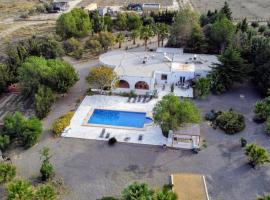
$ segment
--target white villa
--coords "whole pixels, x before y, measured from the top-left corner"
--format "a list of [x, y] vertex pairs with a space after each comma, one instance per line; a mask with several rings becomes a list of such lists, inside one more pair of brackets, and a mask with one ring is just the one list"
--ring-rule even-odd
[[175, 95], [185, 97], [193, 97], [193, 90], [190, 86], [191, 82], [194, 78], [207, 75], [211, 69], [209, 66], [218, 62], [217, 57], [213, 55], [197, 54], [199, 55], [184, 53], [182, 49], [170, 48], [159, 48], [154, 52], [135, 52], [120, 50], [111, 51], [100, 56], [99, 60], [100, 64], [114, 68], [115, 71], [119, 78], [119, 86], [115, 90], [116, 93], [129, 92], [133, 91], [137, 94], [153, 94], [156, 92], [167, 91], [171, 90], [173, 84]]

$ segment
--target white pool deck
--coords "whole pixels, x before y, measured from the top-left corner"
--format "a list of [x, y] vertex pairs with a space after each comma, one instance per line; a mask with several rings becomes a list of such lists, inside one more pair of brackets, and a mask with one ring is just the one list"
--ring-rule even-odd
[[[84, 124], [84, 120], [88, 120], [89, 117], [88, 114], [90, 110], [95, 108], [110, 109], [115, 109], [131, 111], [135, 111], [152, 112], [153, 107], [159, 99], [153, 99], [147, 103], [138, 102], [134, 103], [128, 103], [128, 97], [96, 95], [93, 96], [86, 96], [75, 113], [71, 121], [70, 126], [66, 128], [64, 132], [62, 133], [62, 137], [68, 137], [85, 139], [100, 140], [109, 140], [105, 138], [107, 133], [110, 133], [110, 137], [115, 137], [118, 142], [134, 143], [139, 144], [157, 145], [161, 145], [166, 144], [167, 140], [162, 134], [161, 129], [156, 125], [148, 126], [143, 130], [133, 130], [122, 128], [105, 128], [106, 132], [102, 138], [100, 137], [103, 127], [95, 127], [82, 125]], [[138, 141], [139, 135], [143, 135], [142, 141]], [[125, 140], [126, 138], [130, 138], [129, 140]]]

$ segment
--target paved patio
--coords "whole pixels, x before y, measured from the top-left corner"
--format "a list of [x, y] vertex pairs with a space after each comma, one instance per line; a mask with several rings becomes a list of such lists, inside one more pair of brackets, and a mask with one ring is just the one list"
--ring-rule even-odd
[[[96, 95], [93, 96], [86, 96], [77, 110], [74, 115], [72, 119], [69, 127], [63, 132], [62, 137], [67, 137], [87, 139], [98, 140], [109, 140], [104, 136], [110, 133], [109, 138], [114, 137], [116, 138], [118, 142], [136, 143], [140, 144], [157, 145], [162, 145], [166, 143], [166, 138], [162, 134], [161, 130], [158, 126], [154, 125], [146, 126], [144, 130], [138, 130], [122, 128], [106, 128], [106, 132], [103, 137], [100, 137], [103, 127], [85, 126], [85, 122], [89, 117], [89, 113], [92, 109], [96, 108], [133, 111], [138, 111], [142, 112], [151, 113], [154, 106], [159, 99], [152, 99], [151, 101], [144, 103], [140, 102], [132, 103], [128, 103], [128, 97]], [[137, 139], [142, 135], [142, 140]]]

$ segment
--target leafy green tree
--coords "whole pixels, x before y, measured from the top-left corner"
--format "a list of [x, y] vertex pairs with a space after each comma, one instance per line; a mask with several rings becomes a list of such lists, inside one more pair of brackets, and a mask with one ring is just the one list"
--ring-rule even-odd
[[156, 123], [160, 126], [162, 131], [165, 137], [166, 136], [167, 138], [169, 130], [176, 130], [177, 128], [185, 123], [196, 123], [200, 122], [200, 112], [192, 102], [188, 100], [179, 100], [179, 98], [173, 95], [166, 95], [155, 106], [153, 110], [153, 116], [155, 123]]
[[269, 162], [269, 158], [268, 151], [264, 148], [258, 145], [254, 144], [248, 144], [245, 149], [245, 153], [247, 156], [250, 164], [255, 168], [257, 166], [262, 165]]
[[49, 148], [45, 147], [44, 147], [41, 152], [41, 156], [42, 164], [40, 169], [41, 177], [43, 181], [46, 181], [52, 178], [54, 174], [54, 171], [53, 166], [50, 162], [50, 160], [51, 156], [49, 152]]
[[184, 50], [186, 51], [184, 52], [197, 53], [205, 53], [207, 49], [207, 45], [203, 32], [201, 28], [198, 24], [195, 24], [193, 28], [192, 27], [192, 32], [190, 36], [190, 38], [188, 38], [186, 46]]
[[113, 24], [114, 26], [112, 18], [110, 15], [105, 15], [104, 18], [105, 29], [103, 30], [111, 32], [113, 31]]
[[16, 167], [9, 163], [1, 162], [0, 163], [0, 183], [8, 182], [12, 180], [13, 180], [13, 179], [16, 175]]
[[9, 75], [7, 66], [1, 63], [0, 64], [0, 95], [6, 90], [8, 83], [9, 79]]
[[58, 19], [56, 25], [56, 33], [62, 37], [62, 38], [79, 37], [83, 37], [85, 36], [91, 31], [92, 27], [89, 16], [88, 15], [83, 9], [79, 8], [75, 8], [70, 12], [62, 14]]
[[154, 194], [153, 190], [150, 189], [147, 184], [143, 183], [142, 184], [135, 182], [123, 190], [122, 195], [123, 200], [144, 200], [149, 200], [153, 199], [153, 194]]
[[158, 42], [158, 46], [160, 46], [160, 40], [161, 42], [161, 46], [163, 46], [164, 45], [164, 41], [167, 37], [168, 39], [169, 33], [169, 26], [167, 24], [163, 23], [159, 23], [156, 25], [157, 29]]
[[113, 34], [109, 32], [100, 32], [97, 37], [97, 39], [101, 45], [104, 51], [106, 51], [113, 46], [115, 42], [115, 38]]
[[7, 135], [0, 135], [0, 149], [1, 151], [5, 151], [8, 147], [10, 143], [10, 137]]
[[123, 31], [127, 29], [127, 15], [128, 14], [119, 12], [116, 17], [115, 24], [117, 29], [121, 31]]
[[50, 112], [52, 104], [54, 103], [55, 99], [54, 95], [51, 89], [45, 86], [40, 86], [36, 94], [35, 95], [35, 101], [34, 99], [35, 105], [35, 109], [37, 117], [41, 119], [47, 116], [48, 113]]
[[4, 119], [3, 131], [5, 135], [7, 135], [12, 139], [17, 137], [23, 132], [24, 128], [24, 122], [25, 120], [22, 114], [18, 112], [17, 112], [13, 115], [7, 115]]
[[125, 35], [121, 32], [117, 34], [116, 38], [116, 42], [120, 43], [119, 44], [119, 48], [123, 47], [122, 46], [122, 44], [125, 40]]
[[232, 87], [234, 83], [238, 82], [242, 82], [246, 78], [249, 71], [249, 68], [244, 59], [243, 59], [238, 51], [232, 47], [228, 47], [223, 54], [221, 54], [218, 58], [220, 63], [215, 64], [212, 71], [210, 75], [211, 79], [211, 88], [214, 93], [219, 94], [224, 92], [228, 90]]
[[212, 46], [214, 51], [218, 53], [219, 52], [221, 51], [222, 52], [230, 45], [235, 32], [235, 27], [233, 23], [227, 18], [223, 16], [220, 16], [216, 22], [211, 25], [210, 32], [209, 42]]
[[172, 26], [171, 33], [168, 42], [168, 46], [176, 47], [180, 47], [185, 46], [192, 33], [194, 25], [199, 23], [198, 14], [193, 11], [189, 9], [183, 9], [178, 12], [176, 16], [175, 21]]
[[90, 16], [92, 22], [93, 30], [94, 33], [98, 33], [102, 31], [103, 31], [107, 30], [105, 28], [105, 22], [103, 16], [100, 16], [98, 12], [99, 11], [94, 11], [96, 12], [93, 12]]
[[38, 186], [35, 192], [35, 196], [37, 200], [55, 200], [57, 199], [57, 195], [55, 190], [53, 186], [46, 184], [47, 185], [42, 185]]
[[147, 25], [148, 26], [143, 26], [140, 31], [140, 39], [144, 40], [145, 51], [146, 49], [147, 51], [147, 47], [148, 41], [149, 39], [154, 36], [154, 32], [151, 26]]
[[131, 36], [130, 34], [132, 41], [133, 39], [133, 45], [137, 44], [136, 43], [136, 39], [140, 36], [140, 30], [138, 29], [134, 29], [133, 31], [132, 29]]
[[225, 1], [224, 5], [221, 9], [220, 12], [226, 16], [229, 20], [232, 20], [232, 12], [227, 1]]
[[25, 118], [25, 120], [22, 133], [20, 133], [20, 138], [21, 136], [24, 146], [24, 147], [28, 148], [31, 147], [37, 143], [42, 133], [42, 124], [41, 122], [38, 118], [34, 117], [33, 117], [26, 120]]
[[29, 57], [23, 64], [19, 71], [19, 84], [23, 94], [27, 96], [28, 95], [33, 96], [37, 91], [40, 85], [44, 85], [50, 88], [54, 91], [60, 93], [64, 93], [77, 82], [78, 76], [73, 67], [68, 63], [62, 60], [58, 59], [51, 59], [47, 60], [41, 57]]
[[139, 15], [135, 13], [131, 13], [127, 15], [127, 29], [130, 31], [140, 29], [142, 25], [142, 21]]
[[210, 83], [210, 79], [206, 77], [202, 77], [198, 79], [195, 84], [195, 90], [197, 94], [198, 97], [200, 98], [204, 98], [210, 94], [210, 90], [211, 86]]
[[114, 72], [112, 68], [104, 66], [98, 66], [100, 67], [92, 68], [89, 73], [89, 74], [86, 79], [92, 88], [98, 89], [101, 91], [107, 88], [114, 88], [116, 85], [118, 81], [117, 80], [117, 76], [115, 72]]
[[256, 200], [270, 200], [270, 194], [268, 193], [264, 194], [263, 196], [259, 196]]
[[25, 180], [17, 180], [10, 182], [7, 186], [7, 200], [32, 200], [34, 199], [34, 195], [33, 188], [29, 182]]

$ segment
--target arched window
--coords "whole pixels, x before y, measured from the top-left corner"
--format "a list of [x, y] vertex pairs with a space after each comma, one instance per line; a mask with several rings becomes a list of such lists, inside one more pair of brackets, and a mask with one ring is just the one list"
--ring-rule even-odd
[[135, 89], [138, 89], [149, 90], [149, 86], [146, 82], [142, 81], [140, 81], [135, 84]]
[[118, 86], [118, 88], [130, 88], [130, 86], [128, 82], [124, 80], [120, 80]]

